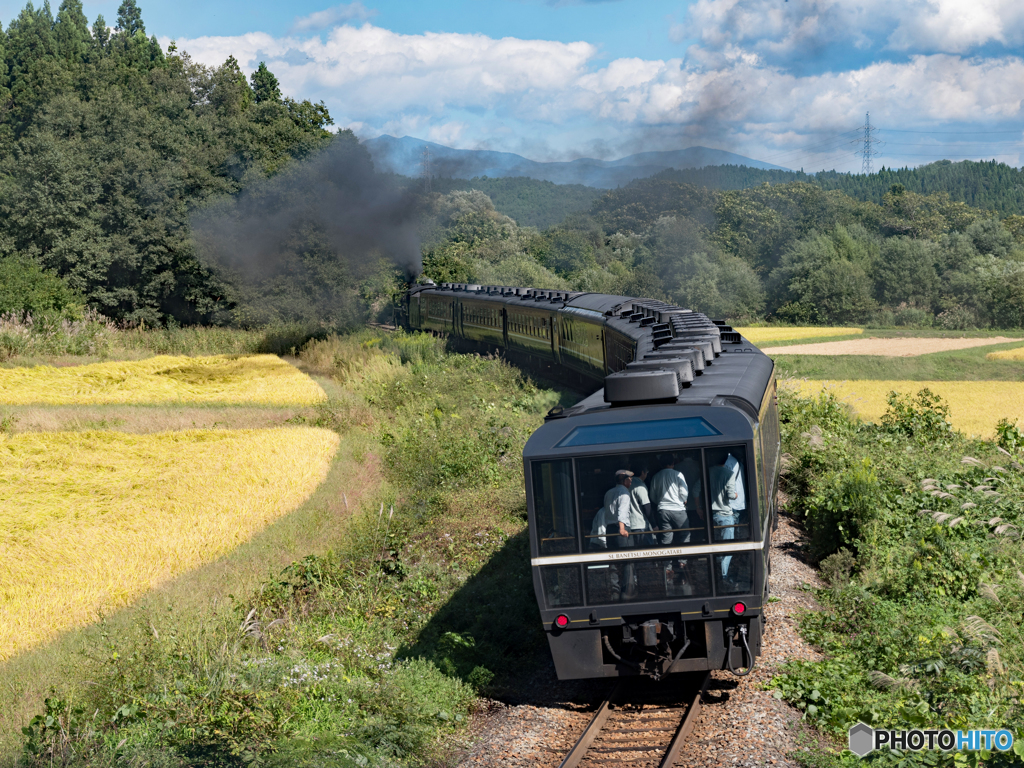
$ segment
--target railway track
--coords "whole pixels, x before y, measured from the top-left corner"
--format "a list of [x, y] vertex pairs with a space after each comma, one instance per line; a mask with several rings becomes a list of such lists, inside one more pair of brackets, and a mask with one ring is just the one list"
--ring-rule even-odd
[[573, 748], [560, 764], [559, 768], [603, 768], [607, 766], [622, 766], [626, 768], [672, 768], [693, 728], [701, 706], [701, 699], [711, 675], [703, 672], [658, 685], [643, 680], [636, 684], [620, 683], [604, 701]]

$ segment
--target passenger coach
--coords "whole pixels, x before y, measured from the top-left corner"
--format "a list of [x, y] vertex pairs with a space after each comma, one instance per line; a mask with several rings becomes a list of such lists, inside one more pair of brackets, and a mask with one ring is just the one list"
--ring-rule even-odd
[[[747, 675], [760, 655], [779, 462], [779, 433], [773, 361], [731, 329], [698, 313], [660, 302], [626, 297], [489, 286], [430, 284], [409, 291], [410, 326], [446, 334], [457, 344], [480, 350], [501, 350], [515, 361], [580, 388], [602, 387], [570, 409], [554, 409], [524, 447], [533, 580], [543, 625], [560, 679], [643, 674], [656, 678], [676, 672], [723, 668]], [[607, 502], [625, 489], [636, 499], [641, 485], [647, 489], [651, 507], [634, 504], [628, 535], [622, 537]]]

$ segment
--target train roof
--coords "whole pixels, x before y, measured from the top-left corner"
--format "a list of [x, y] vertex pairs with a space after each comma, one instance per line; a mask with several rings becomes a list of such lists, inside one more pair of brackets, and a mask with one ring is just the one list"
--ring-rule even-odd
[[[702, 314], [660, 301], [625, 296], [511, 287], [445, 283], [439, 286], [430, 284], [413, 287], [412, 293], [428, 291], [466, 301], [481, 300], [584, 317], [614, 330], [636, 342], [635, 360], [647, 363], [649, 367], [658, 360], [667, 358], [673, 348], [684, 348], [689, 339], [696, 338], [709, 349], [714, 346], [714, 358], [705, 353], [705, 367], [699, 376], [694, 366], [688, 381], [683, 377], [669, 390], [672, 396], [653, 398], [663, 405], [694, 406], [733, 405], [755, 420], [774, 371], [774, 362], [748, 340], [720, 321], [712, 321]], [[660, 378], [652, 374], [661, 373], [661, 385], [668, 378], [675, 379], [674, 374], [666, 371], [626, 371], [606, 376], [605, 386], [573, 406], [550, 416], [554, 418], [567, 418], [612, 409], [651, 405], [641, 397], [611, 397], [605, 389], [614, 384], [616, 393], [623, 392], [622, 382], [628, 380], [635, 391], [642, 376], [645, 383]]]
[[[774, 362], [746, 340], [742, 344], [731, 348], [724, 347], [720, 356], [699, 376], [675, 398], [673, 406], [697, 406], [730, 405], [737, 406], [752, 418], [756, 418], [766, 390], [770, 383], [774, 369]], [[603, 387], [573, 406], [564, 410], [559, 416], [570, 417], [612, 409], [618, 410], [627, 407], [643, 407], [643, 402], [630, 406], [606, 403]]]

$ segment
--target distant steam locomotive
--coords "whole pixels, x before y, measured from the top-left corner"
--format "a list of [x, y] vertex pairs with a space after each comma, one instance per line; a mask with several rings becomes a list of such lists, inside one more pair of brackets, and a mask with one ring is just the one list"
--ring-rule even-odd
[[500, 351], [512, 361], [579, 389], [602, 388], [568, 409], [553, 409], [525, 446], [524, 457], [533, 580], [541, 617], [560, 679], [646, 675], [657, 679], [671, 673], [716, 669], [748, 674], [760, 652], [768, 585], [770, 541], [775, 522], [780, 440], [773, 361], [722, 322], [664, 302], [619, 296], [478, 285], [430, 283], [413, 287], [408, 294], [410, 327], [442, 333], [470, 350]]

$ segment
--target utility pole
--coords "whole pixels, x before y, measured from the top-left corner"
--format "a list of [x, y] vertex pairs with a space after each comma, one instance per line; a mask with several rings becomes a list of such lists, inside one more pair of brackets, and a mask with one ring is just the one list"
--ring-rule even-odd
[[428, 147], [424, 146], [421, 157], [421, 161], [422, 175], [424, 179], [424, 188], [427, 193], [432, 192], [431, 183], [430, 152]]
[[867, 111], [864, 125], [862, 128], [864, 137], [856, 142], [862, 144], [862, 148], [859, 153], [862, 155], [862, 164], [861, 173], [865, 175], [870, 175], [873, 171], [872, 162], [872, 158], [880, 154], [873, 146], [881, 143], [879, 139], [874, 136], [878, 129], [870, 124], [870, 113]]

